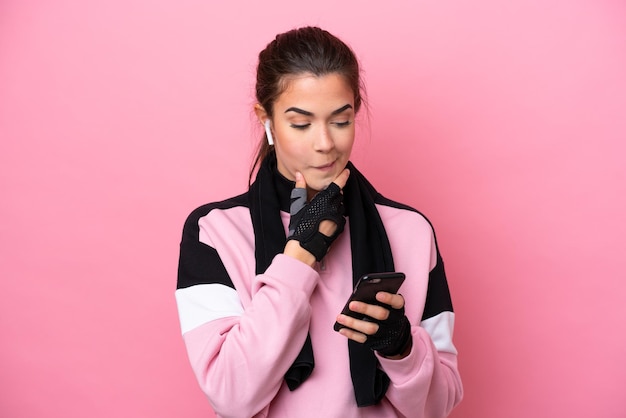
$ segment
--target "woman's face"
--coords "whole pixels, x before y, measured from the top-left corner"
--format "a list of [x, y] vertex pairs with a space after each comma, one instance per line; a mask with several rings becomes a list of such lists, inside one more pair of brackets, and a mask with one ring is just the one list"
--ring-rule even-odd
[[295, 180], [295, 172], [300, 171], [305, 179], [310, 192], [320, 191], [329, 185], [344, 169], [350, 156], [355, 137], [355, 128], [354, 93], [340, 74], [330, 74], [319, 77], [304, 74], [293, 78], [286, 89], [274, 103], [272, 126], [278, 171], [289, 180]]

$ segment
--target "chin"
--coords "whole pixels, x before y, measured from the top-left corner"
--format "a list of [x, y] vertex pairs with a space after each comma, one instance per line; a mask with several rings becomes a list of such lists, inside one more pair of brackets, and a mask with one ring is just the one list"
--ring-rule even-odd
[[308, 196], [309, 200], [319, 192], [325, 189], [331, 182], [330, 180], [326, 182], [313, 182], [309, 184], [307, 184]]
[[318, 192], [327, 188], [334, 179], [343, 171], [343, 166], [342, 169], [336, 172], [330, 172], [322, 173], [316, 172], [312, 173], [308, 173], [304, 175], [307, 183], [307, 187], [310, 191], [314, 192]]
[[319, 191], [326, 189], [334, 179], [338, 175], [333, 175], [331, 176], [319, 179], [315, 181], [311, 181], [310, 188], [314, 190]]
[[[328, 186], [326, 185], [320, 187], [316, 184], [307, 184], [307, 188], [309, 191], [309, 193], [313, 193], [314, 194], [320, 191], [325, 189]], [[330, 184], [329, 182], [328, 184]]]

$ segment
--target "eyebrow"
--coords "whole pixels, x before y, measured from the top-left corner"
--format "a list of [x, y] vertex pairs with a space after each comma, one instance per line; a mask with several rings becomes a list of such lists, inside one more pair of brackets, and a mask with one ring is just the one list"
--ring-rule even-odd
[[[307, 116], [311, 116], [315, 115], [311, 112], [295, 107], [290, 107], [284, 112], [287, 113], [291, 111]], [[346, 104], [340, 108], [335, 110], [331, 113], [331, 115], [335, 115], [339, 114], [348, 109], [352, 109], [352, 105], [348, 104]]]

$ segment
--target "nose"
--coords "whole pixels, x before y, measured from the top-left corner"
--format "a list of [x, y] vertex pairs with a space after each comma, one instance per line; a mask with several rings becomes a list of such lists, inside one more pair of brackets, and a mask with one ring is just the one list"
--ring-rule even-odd
[[315, 151], [322, 152], [328, 152], [334, 148], [334, 142], [330, 132], [329, 131], [328, 126], [324, 126], [321, 127], [314, 140], [314, 147]]

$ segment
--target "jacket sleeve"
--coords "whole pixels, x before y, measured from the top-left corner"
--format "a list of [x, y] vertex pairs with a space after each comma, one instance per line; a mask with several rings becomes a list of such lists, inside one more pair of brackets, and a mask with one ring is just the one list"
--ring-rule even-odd
[[403, 416], [418, 416], [428, 418], [440, 418], [448, 416], [451, 411], [463, 398], [463, 389], [457, 365], [457, 351], [452, 342], [454, 323], [454, 314], [442, 259], [437, 250], [436, 245], [433, 241], [433, 259], [435, 264], [430, 271], [424, 309], [421, 321], [412, 325], [413, 344], [409, 355], [401, 360], [392, 360], [378, 356], [382, 367], [390, 378], [391, 382], [386, 397]]
[[[309, 299], [319, 279], [318, 273], [307, 265], [282, 254], [277, 255], [264, 273], [248, 279], [250, 296], [244, 305], [217, 251], [209, 245], [199, 241], [197, 221], [192, 216], [186, 223], [181, 244], [176, 298], [184, 341], [193, 370], [202, 389], [208, 397], [215, 412], [222, 417], [254, 416], [268, 406], [280, 388], [285, 374], [300, 351], [306, 338], [311, 315]], [[237, 274], [246, 269], [235, 269]]]

